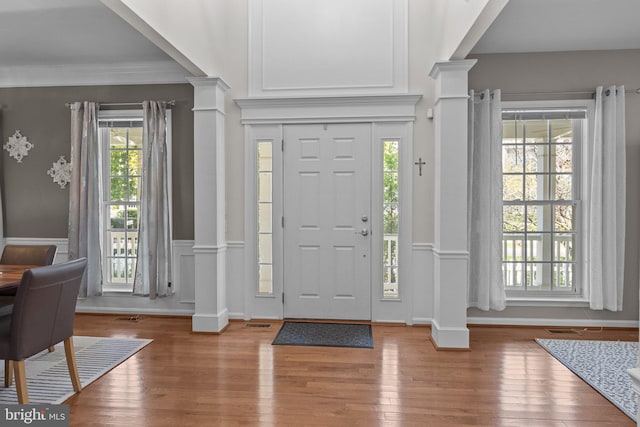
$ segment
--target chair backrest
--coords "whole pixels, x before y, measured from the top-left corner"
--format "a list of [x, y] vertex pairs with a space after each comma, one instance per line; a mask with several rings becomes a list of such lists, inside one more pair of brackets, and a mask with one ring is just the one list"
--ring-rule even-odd
[[9, 360], [22, 360], [60, 342], [73, 335], [73, 324], [78, 293], [87, 262], [86, 257], [76, 260], [58, 264], [30, 269], [24, 273], [15, 298], [11, 321], [11, 348]]
[[56, 245], [6, 245], [2, 253], [0, 260], [0, 264], [40, 265], [44, 266], [53, 264], [57, 248]]

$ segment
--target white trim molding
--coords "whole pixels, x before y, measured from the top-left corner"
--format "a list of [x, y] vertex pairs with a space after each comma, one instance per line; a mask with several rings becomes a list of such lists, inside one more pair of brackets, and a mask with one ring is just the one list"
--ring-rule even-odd
[[342, 0], [325, 0], [313, 3], [313, 11], [309, 10], [308, 2], [251, 0], [248, 4], [249, 24], [248, 45], [248, 92], [250, 96], [303, 96], [390, 93], [407, 92], [409, 77], [408, 31], [409, 13], [409, 0], [376, 0], [376, 7], [369, 8], [363, 15], [362, 6], [365, 2], [346, 2]]
[[194, 230], [195, 312], [192, 321], [192, 331], [220, 333], [228, 324], [228, 310], [226, 304], [226, 254], [225, 219], [226, 215], [225, 194], [225, 94], [230, 87], [223, 79], [212, 77], [196, 77], [188, 79], [194, 88]]
[[256, 98], [238, 98], [234, 100], [241, 109], [241, 123], [246, 125], [255, 124], [330, 123], [375, 122], [403, 122], [415, 120], [415, 105], [423, 96], [419, 94], [396, 94], [394, 95], [334, 96], [318, 97]]
[[469, 345], [468, 329], [466, 329], [468, 280], [467, 193], [467, 158], [468, 144], [467, 127], [468, 73], [477, 60], [461, 60], [436, 63], [429, 74], [435, 81], [434, 127], [435, 131], [435, 191], [434, 300], [432, 338], [437, 348], [456, 348], [467, 349]]
[[[258, 318], [283, 318], [282, 292], [283, 288], [281, 249], [277, 246], [281, 243], [281, 227], [273, 226], [273, 295], [257, 295], [257, 214], [254, 208], [257, 199], [256, 154], [257, 142], [271, 142], [274, 148], [273, 165], [273, 183], [280, 183], [282, 179], [282, 159], [280, 147], [283, 136], [283, 127], [288, 124], [337, 123], [369, 123], [372, 128], [372, 147], [382, 148], [379, 142], [389, 139], [399, 141], [401, 206], [400, 257], [406, 261], [400, 261], [401, 298], [394, 300], [382, 298], [381, 272], [380, 277], [380, 292], [375, 284], [372, 290], [372, 320], [381, 322], [400, 321], [413, 324], [413, 275], [412, 238], [413, 122], [415, 118], [415, 105], [421, 99], [421, 95], [406, 95], [395, 95], [295, 98], [256, 98], [234, 99], [241, 110], [242, 123], [245, 127], [244, 168], [245, 243], [244, 252], [244, 294], [235, 291], [229, 304], [233, 306], [233, 317], [243, 315], [245, 319]], [[282, 189], [274, 184], [272, 218], [279, 219], [282, 215]], [[235, 299], [244, 298], [244, 311]], [[380, 181], [377, 185], [381, 190], [382, 176], [372, 179]], [[231, 265], [237, 270], [240, 266], [234, 261]], [[382, 161], [379, 155], [377, 162], [382, 167]], [[372, 212], [372, 224], [375, 219]], [[235, 271], [228, 274], [236, 275]]]

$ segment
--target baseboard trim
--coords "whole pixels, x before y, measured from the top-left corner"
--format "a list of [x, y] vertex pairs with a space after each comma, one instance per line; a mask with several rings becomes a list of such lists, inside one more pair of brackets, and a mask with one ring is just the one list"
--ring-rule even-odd
[[481, 325], [520, 326], [543, 327], [555, 327], [559, 326], [566, 327], [600, 327], [623, 328], [638, 328], [640, 324], [638, 320], [610, 320], [588, 319], [552, 319], [530, 318], [506, 318], [484, 317], [469, 317], [466, 324], [473, 325]]

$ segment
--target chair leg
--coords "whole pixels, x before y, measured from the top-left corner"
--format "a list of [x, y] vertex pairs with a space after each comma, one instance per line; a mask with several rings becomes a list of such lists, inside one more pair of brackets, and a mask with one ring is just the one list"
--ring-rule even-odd
[[29, 400], [27, 387], [25, 365], [24, 359], [19, 361], [11, 361], [14, 368], [16, 387], [18, 398], [19, 404], [28, 404]]
[[50, 346], [49, 348], [48, 346], [48, 351], [50, 352], [54, 352], [55, 350], [55, 346]]
[[82, 388], [81, 385], [78, 373], [73, 343], [73, 339], [74, 338], [70, 337], [64, 340], [65, 354], [69, 372], [73, 386], [75, 392], [80, 392]]
[[11, 361], [9, 360], [5, 360], [4, 366], [4, 370], [5, 374], [4, 381], [5, 387], [10, 387], [13, 381], [13, 365]]

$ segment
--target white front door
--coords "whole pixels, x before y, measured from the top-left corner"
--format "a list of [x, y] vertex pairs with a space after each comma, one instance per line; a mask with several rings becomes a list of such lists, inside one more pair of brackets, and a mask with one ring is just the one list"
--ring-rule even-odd
[[286, 318], [348, 319], [371, 320], [371, 143], [371, 126], [367, 124], [330, 124], [326, 125], [298, 125], [284, 126], [284, 143], [284, 314]]

